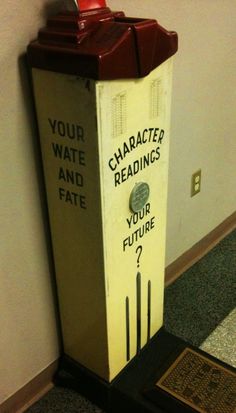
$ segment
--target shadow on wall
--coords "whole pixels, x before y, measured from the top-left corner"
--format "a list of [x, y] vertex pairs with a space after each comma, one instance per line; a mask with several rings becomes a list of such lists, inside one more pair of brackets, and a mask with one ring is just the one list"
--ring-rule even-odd
[[20, 83], [22, 88], [22, 94], [26, 116], [26, 120], [29, 126], [30, 131], [31, 141], [29, 144], [32, 148], [33, 158], [36, 174], [40, 203], [40, 207], [42, 215], [42, 221], [44, 224], [44, 236], [47, 252], [47, 254], [52, 286], [53, 296], [57, 322], [57, 329], [60, 340], [60, 346], [62, 350], [62, 337], [60, 324], [59, 309], [55, 276], [55, 269], [54, 264], [50, 230], [49, 227], [49, 218], [47, 204], [46, 193], [43, 173], [41, 153], [38, 128], [37, 123], [36, 112], [33, 95], [33, 91], [31, 71], [27, 61], [27, 55], [26, 53], [18, 57], [18, 67], [20, 79]]
[[63, 0], [65, 1], [60, 0], [57, 0], [53, 1], [49, 1], [44, 5], [44, 9], [42, 9], [42, 12], [41, 17], [45, 20], [50, 16], [55, 15], [55, 14], [66, 10], [69, 11], [75, 11], [77, 10], [76, 1], [74, 0]]

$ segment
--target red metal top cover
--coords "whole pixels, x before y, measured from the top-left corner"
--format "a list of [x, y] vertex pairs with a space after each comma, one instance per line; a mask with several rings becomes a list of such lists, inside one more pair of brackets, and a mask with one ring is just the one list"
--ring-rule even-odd
[[94, 9], [104, 7], [106, 7], [106, 1], [104, 0], [76, 0], [77, 6], [79, 11], [82, 11]]
[[39, 30], [38, 39], [28, 46], [28, 55], [30, 66], [38, 68], [58, 72], [78, 75], [89, 78], [105, 80], [123, 78], [136, 78], [145, 76], [175, 53], [178, 47], [178, 38], [175, 32], [166, 30], [158, 24], [157, 20], [125, 17], [123, 12], [113, 12], [107, 7], [105, 0], [77, 0], [78, 12], [64, 12], [48, 19], [46, 28]]

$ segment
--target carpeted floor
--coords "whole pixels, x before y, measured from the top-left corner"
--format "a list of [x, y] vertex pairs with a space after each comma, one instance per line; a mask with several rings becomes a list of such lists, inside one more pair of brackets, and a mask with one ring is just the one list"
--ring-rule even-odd
[[[198, 347], [230, 312], [236, 305], [236, 229], [222, 241], [209, 253], [191, 268], [187, 271], [174, 283], [167, 288], [165, 292], [165, 326], [167, 330], [173, 334], [182, 338]], [[100, 413], [103, 411], [92, 404], [72, 390], [55, 387], [37, 403], [27, 410], [27, 413]]]
[[26, 411], [29, 413], [103, 413], [103, 411], [80, 395], [74, 390], [56, 387], [50, 391], [39, 401]]
[[187, 271], [174, 283], [167, 288], [165, 292], [165, 311], [164, 320], [165, 326], [168, 331], [198, 347], [205, 339], [230, 312], [236, 305], [236, 229], [223, 240], [202, 259]]

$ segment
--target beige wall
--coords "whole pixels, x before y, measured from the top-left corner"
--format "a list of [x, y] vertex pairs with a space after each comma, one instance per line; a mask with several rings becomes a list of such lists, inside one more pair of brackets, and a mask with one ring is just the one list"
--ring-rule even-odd
[[0, 158], [0, 186], [1, 190], [0, 213], [0, 368], [0, 403], [14, 393], [53, 361], [58, 356], [58, 342], [55, 319], [55, 314], [49, 268], [49, 263], [46, 246], [46, 237], [40, 197], [40, 190], [35, 166], [34, 123], [25, 71], [21, 56], [25, 51], [26, 45], [35, 35], [38, 26], [42, 24], [41, 12], [42, 0], [29, 1], [25, 0], [18, 2], [12, 0], [2, 3], [0, 11], [0, 69], [0, 133], [1, 137]]
[[[235, 159], [236, 155], [235, 140], [236, 121], [235, 112], [235, 53], [234, 48], [236, 33], [235, 24], [236, 6], [231, 0], [164, 0], [136, 0], [129, 2], [122, 0], [109, 0], [111, 8], [125, 10], [127, 15], [157, 18], [161, 24], [179, 33], [180, 49], [175, 62], [174, 77], [172, 130], [167, 243], [167, 263], [171, 262], [234, 212], [236, 196], [235, 173]], [[41, 187], [35, 167], [37, 149], [33, 143], [35, 130], [24, 63], [21, 56], [30, 40], [34, 37], [44, 18], [43, 6], [47, 4], [52, 8], [53, 1], [31, 0], [14, 1], [10, 0], [1, 5], [0, 81], [1, 133], [0, 167], [1, 202], [0, 213], [1, 236], [0, 299], [0, 404], [53, 361], [58, 356], [58, 343], [50, 269], [46, 245], [45, 218], [41, 203]], [[202, 168], [202, 192], [194, 198], [190, 199], [190, 176], [197, 168]]]

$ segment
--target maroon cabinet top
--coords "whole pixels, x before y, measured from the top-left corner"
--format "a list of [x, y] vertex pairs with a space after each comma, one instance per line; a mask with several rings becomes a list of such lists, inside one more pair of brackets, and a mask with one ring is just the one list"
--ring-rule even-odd
[[144, 77], [176, 52], [178, 47], [178, 41], [176, 32], [166, 30], [158, 24], [156, 20], [151, 19], [133, 18], [125, 17], [123, 12], [112, 12], [106, 5], [105, 0], [78, 0], [78, 12], [64, 12], [48, 19], [47, 26], [39, 31], [38, 38], [28, 46], [28, 57], [30, 65], [37, 68], [102, 80], [111, 79]]

